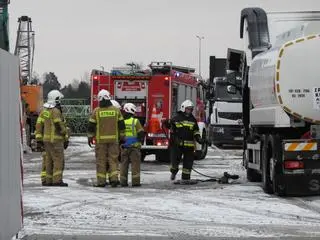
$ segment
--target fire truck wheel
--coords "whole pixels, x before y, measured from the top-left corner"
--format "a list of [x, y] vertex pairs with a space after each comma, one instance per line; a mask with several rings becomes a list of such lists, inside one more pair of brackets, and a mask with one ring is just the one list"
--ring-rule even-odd
[[162, 151], [157, 153], [156, 154], [156, 161], [162, 162], [166, 162], [166, 163], [170, 162], [170, 158], [169, 151]]
[[141, 151], [141, 158], [140, 156], [141, 162], [144, 162], [146, 155], [147, 154]]

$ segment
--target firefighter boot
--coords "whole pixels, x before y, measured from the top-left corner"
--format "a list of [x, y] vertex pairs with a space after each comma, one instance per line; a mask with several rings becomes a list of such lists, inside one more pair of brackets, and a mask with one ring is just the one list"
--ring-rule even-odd
[[190, 179], [181, 179], [180, 182], [180, 184], [185, 185], [190, 185], [191, 183]]
[[112, 188], [114, 188], [118, 186], [118, 181], [112, 181], [110, 184]]
[[100, 184], [96, 183], [92, 185], [95, 187], [99, 187], [103, 188], [107, 185], [105, 184]]
[[142, 185], [140, 184], [132, 184], [132, 187], [140, 187]]
[[62, 181], [61, 182], [55, 183], [52, 184], [52, 186], [66, 187], [68, 187], [68, 183], [66, 183]]
[[46, 183], [44, 180], [42, 183], [42, 186], [52, 186], [52, 183]]
[[176, 177], [176, 173], [172, 173], [170, 177], [170, 180], [174, 181]]

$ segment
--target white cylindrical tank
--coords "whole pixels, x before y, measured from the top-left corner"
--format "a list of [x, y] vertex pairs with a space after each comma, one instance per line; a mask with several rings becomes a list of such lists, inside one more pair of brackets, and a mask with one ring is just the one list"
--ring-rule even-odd
[[[255, 57], [250, 68], [249, 77], [249, 83], [251, 98], [254, 108], [269, 108], [273, 106], [281, 106], [283, 110], [297, 118], [310, 122], [316, 123], [320, 124], [320, 34], [320, 26], [318, 22], [315, 24], [307, 24], [300, 26], [301, 35], [297, 38], [297, 29], [282, 36], [282, 43], [269, 51], [260, 54]], [[295, 37], [295, 39], [290, 39], [290, 33]]]

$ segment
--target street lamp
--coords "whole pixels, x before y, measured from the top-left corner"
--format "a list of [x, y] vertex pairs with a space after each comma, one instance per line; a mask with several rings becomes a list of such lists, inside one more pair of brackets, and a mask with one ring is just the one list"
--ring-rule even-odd
[[201, 40], [205, 38], [202, 36], [200, 36], [196, 35], [196, 36], [199, 40], [199, 74], [201, 77]]

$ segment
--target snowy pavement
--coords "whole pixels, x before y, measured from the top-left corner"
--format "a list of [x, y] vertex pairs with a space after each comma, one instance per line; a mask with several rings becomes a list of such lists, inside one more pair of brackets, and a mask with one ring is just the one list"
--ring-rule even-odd
[[[248, 183], [245, 178], [245, 172], [241, 164], [241, 150], [209, 150], [206, 160], [195, 161], [195, 169], [207, 175], [220, 177], [226, 170], [230, 173], [240, 175], [240, 179], [228, 184], [221, 185], [216, 182], [200, 182], [194, 185], [176, 185], [169, 181], [168, 165], [155, 162], [153, 156], [148, 156], [146, 161], [142, 165], [142, 188], [95, 188], [91, 186], [95, 178], [94, 151], [87, 146], [85, 138], [74, 138], [70, 147], [66, 152], [66, 169], [64, 173], [64, 180], [69, 183], [69, 188], [41, 187], [40, 182], [40, 154], [30, 154], [25, 157], [24, 170], [24, 228], [18, 235], [23, 239], [107, 239], [137, 239], [183, 239], [211, 239], [218, 236], [224, 239], [231, 237], [247, 239], [252, 238], [273, 238], [286, 237], [287, 239], [307, 237], [320, 238], [320, 197], [288, 198], [281, 198], [263, 193], [259, 183]], [[191, 178], [204, 180], [205, 178], [193, 172]]]

